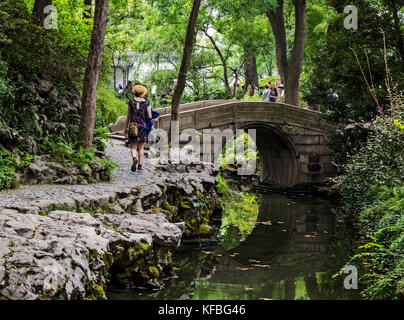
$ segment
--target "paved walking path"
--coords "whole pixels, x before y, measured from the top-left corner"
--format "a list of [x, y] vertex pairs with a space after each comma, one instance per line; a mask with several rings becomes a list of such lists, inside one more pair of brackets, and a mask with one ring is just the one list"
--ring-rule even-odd
[[35, 211], [35, 207], [42, 209], [51, 204], [66, 204], [75, 207], [78, 200], [83, 200], [84, 196], [88, 199], [94, 198], [98, 198], [102, 195], [115, 194], [125, 192], [129, 194], [131, 189], [138, 187], [140, 185], [147, 185], [157, 183], [163, 181], [163, 173], [156, 173], [154, 162], [147, 159], [145, 159], [143, 172], [130, 173], [130, 169], [132, 159], [128, 148], [120, 141], [113, 141], [113, 146], [108, 145], [106, 152], [118, 166], [114, 172], [114, 176], [113, 180], [107, 183], [100, 183], [85, 185], [35, 185], [23, 186], [18, 189], [0, 192], [0, 208], [27, 208], [27, 212]]

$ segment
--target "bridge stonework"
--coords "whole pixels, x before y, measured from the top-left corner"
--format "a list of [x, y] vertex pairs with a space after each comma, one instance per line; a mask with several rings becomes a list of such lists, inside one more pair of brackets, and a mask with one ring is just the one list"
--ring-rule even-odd
[[[226, 101], [204, 101], [182, 105], [180, 109], [180, 132], [186, 129], [195, 129], [201, 131], [205, 129], [256, 129], [256, 144], [260, 155], [262, 166], [261, 182], [275, 184], [281, 187], [295, 187], [301, 185], [323, 183], [326, 178], [334, 176], [336, 171], [332, 163], [332, 154], [325, 144], [325, 135], [334, 129], [321, 118], [322, 113], [298, 107], [279, 103]], [[159, 109], [160, 115], [157, 125], [158, 129], [170, 130], [171, 108]]]

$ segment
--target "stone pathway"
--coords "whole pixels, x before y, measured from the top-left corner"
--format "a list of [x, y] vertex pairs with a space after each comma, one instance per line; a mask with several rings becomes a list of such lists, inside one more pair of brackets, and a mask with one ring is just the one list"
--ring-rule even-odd
[[164, 179], [164, 174], [156, 172], [154, 162], [147, 159], [145, 159], [143, 172], [130, 173], [130, 168], [132, 159], [129, 150], [122, 141], [113, 141], [113, 146], [108, 145], [106, 152], [118, 166], [114, 172], [114, 179], [110, 182], [85, 185], [32, 185], [20, 187], [19, 189], [0, 192], [0, 207], [16, 209], [26, 208], [25, 213], [35, 213], [35, 207], [41, 210], [46, 208], [51, 204], [61, 205], [65, 204], [74, 208], [78, 206], [77, 204], [84, 196], [88, 199], [94, 198], [98, 198], [102, 195], [111, 195], [125, 192], [129, 194], [131, 189], [144, 185], [156, 184]]
[[[117, 163], [112, 182], [87, 185], [43, 185], [25, 186], [18, 189], [0, 192], [0, 299], [26, 300], [39, 299], [64, 299], [105, 298], [105, 271], [114, 265], [115, 277], [120, 278], [128, 277], [128, 272], [144, 276], [145, 280], [161, 287], [158, 277], [171, 263], [169, 250], [178, 246], [184, 231], [185, 223], [170, 223], [164, 213], [154, 212], [153, 207], [158, 209], [163, 199], [168, 200], [167, 190], [176, 191], [188, 196], [189, 204], [189, 215], [197, 221], [200, 217], [200, 194], [205, 194], [213, 210], [216, 180], [213, 174], [214, 168], [208, 164], [178, 165], [161, 165], [157, 159], [145, 159], [143, 172], [130, 173], [131, 159], [130, 151], [121, 140], [105, 151]], [[88, 207], [105, 209], [104, 213], [78, 213], [79, 209], [88, 209]], [[114, 205], [111, 212], [105, 208], [107, 204]], [[70, 206], [65, 208], [57, 207], [63, 205]]]

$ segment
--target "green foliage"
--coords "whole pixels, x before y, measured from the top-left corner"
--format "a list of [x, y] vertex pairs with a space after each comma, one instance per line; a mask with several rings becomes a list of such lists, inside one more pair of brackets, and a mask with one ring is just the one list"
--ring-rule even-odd
[[8, 66], [7, 62], [2, 60], [1, 53], [0, 55], [0, 117], [4, 116], [3, 113], [3, 109], [4, 111], [7, 104], [7, 102], [8, 102], [14, 98], [14, 92], [15, 88], [10, 80], [7, 76]]
[[[219, 158], [220, 164], [222, 169], [230, 169], [231, 167], [236, 168], [246, 162], [256, 161], [256, 166], [258, 171], [260, 164], [260, 159], [258, 150], [251, 138], [247, 133], [242, 134], [244, 135], [239, 135], [236, 139], [232, 139], [224, 146], [223, 151], [223, 155]], [[244, 144], [244, 154], [236, 154], [237, 146], [241, 146], [239, 145]], [[251, 145], [249, 149], [249, 142], [255, 145], [253, 149]]]
[[102, 126], [109, 125], [107, 124], [115, 123], [118, 117], [127, 115], [128, 108], [127, 101], [122, 100], [117, 97], [115, 92], [111, 90], [102, 82], [97, 89], [97, 99], [96, 103], [97, 105], [97, 109], [101, 114], [97, 120], [97, 125]]
[[[218, 175], [218, 181], [217, 190], [222, 196], [220, 199], [220, 204], [223, 210], [222, 217], [222, 224], [220, 232], [224, 238], [223, 243], [227, 250], [239, 245], [239, 241], [244, 241], [246, 238], [253, 230], [258, 217], [259, 208], [257, 195], [248, 193], [239, 194], [230, 189], [225, 179], [220, 175]], [[233, 234], [235, 229], [238, 230], [238, 236]]]
[[[378, 112], [377, 108], [364, 80], [363, 76], [352, 49], [356, 52], [366, 75], [369, 80], [371, 72], [372, 80], [368, 83], [374, 83], [375, 92], [381, 105], [387, 105], [389, 101], [385, 79], [386, 71], [384, 56], [383, 30], [386, 36], [387, 50], [386, 55], [391, 75], [399, 87], [403, 87], [403, 75], [404, 50], [399, 40], [403, 37], [402, 20], [400, 20], [400, 6], [397, 1], [365, 0], [329, 0], [327, 1], [317, 1], [320, 5], [312, 5], [308, 6], [308, 24], [308, 47], [306, 53], [305, 73], [302, 86], [303, 96], [309, 105], [321, 105], [323, 111], [327, 113], [327, 118], [331, 121], [337, 122], [341, 121], [346, 122], [350, 119], [357, 122], [361, 121], [366, 122], [372, 119]], [[348, 30], [344, 28], [344, 20], [346, 16], [343, 12], [344, 6], [353, 5], [360, 8], [360, 27], [356, 30]], [[339, 100], [333, 104], [330, 100], [330, 95], [335, 90], [339, 90]]]
[[109, 130], [103, 127], [99, 126], [95, 128], [94, 133], [93, 144], [93, 148], [98, 151], [104, 152], [106, 148], [106, 142], [109, 142], [112, 147], [113, 143], [112, 145], [112, 139], [106, 134], [109, 133]]
[[18, 173], [22, 173], [26, 166], [32, 161], [33, 157], [30, 155], [25, 153], [21, 153], [18, 155], [13, 153], [9, 151], [3, 150], [0, 149], [0, 190], [14, 188], [18, 185]]
[[261, 101], [261, 102], [263, 101], [263, 97], [259, 96], [258, 92], [254, 92], [256, 93], [252, 96], [251, 97], [249, 93], [250, 91], [250, 86], [248, 86], [246, 93], [243, 98], [242, 101]]
[[367, 286], [362, 292], [363, 296], [368, 299], [396, 299], [404, 297], [404, 221], [404, 184], [400, 186], [392, 188], [384, 187], [379, 188], [379, 196], [373, 203], [363, 210], [359, 217], [359, 222], [362, 232], [368, 235], [366, 241], [358, 247], [358, 253], [353, 258], [351, 263], [361, 266], [361, 282]]
[[281, 77], [269, 76], [271, 77], [267, 77], [259, 79], [259, 85], [260, 87], [264, 87], [267, 86], [269, 81], [271, 81], [272, 86], [275, 86], [276, 81], [281, 79], [279, 78]]
[[395, 119], [387, 118], [379, 118], [374, 124], [374, 131], [369, 138], [366, 146], [361, 149], [358, 153], [352, 156], [344, 168], [344, 174], [338, 177], [334, 180], [343, 197], [346, 202], [349, 209], [356, 213], [360, 211], [373, 202], [378, 193], [378, 186], [384, 186], [393, 187], [398, 186], [402, 183], [404, 175], [404, 131], [398, 126], [394, 124]]
[[[64, 165], [79, 168], [79, 173], [82, 178], [80, 179], [85, 179], [90, 182], [94, 181], [91, 168], [95, 166], [95, 163], [103, 168], [100, 172], [100, 179], [103, 181], [110, 181], [113, 175], [113, 171], [116, 167], [116, 164], [108, 158], [101, 158], [97, 157], [94, 151], [83, 148], [72, 142], [66, 142], [57, 137], [50, 137], [49, 139], [45, 139], [42, 146], [42, 152], [48, 155], [55, 161]], [[104, 144], [103, 140], [99, 140], [95, 146], [100, 143]]]
[[368, 299], [396, 299], [404, 297], [404, 196], [404, 130], [402, 125], [404, 116], [404, 106], [401, 100], [397, 100], [394, 110], [394, 114], [390, 117], [379, 117], [374, 123], [374, 129], [365, 146], [349, 159], [341, 176], [334, 179], [349, 209], [355, 216], [362, 235], [367, 235], [367, 240], [361, 242], [358, 247], [358, 252], [352, 259], [351, 264], [361, 266], [361, 282], [366, 285], [361, 294]]

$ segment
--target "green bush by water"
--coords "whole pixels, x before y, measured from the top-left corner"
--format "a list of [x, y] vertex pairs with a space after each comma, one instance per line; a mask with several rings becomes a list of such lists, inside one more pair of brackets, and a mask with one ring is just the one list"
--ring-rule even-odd
[[[217, 186], [217, 190], [222, 196], [220, 199], [220, 204], [223, 210], [222, 217], [221, 235], [224, 237], [223, 245], [228, 251], [238, 245], [240, 241], [244, 241], [253, 230], [258, 217], [259, 207], [257, 194], [247, 193], [237, 193], [230, 188], [224, 178], [220, 175], [218, 175], [219, 182]], [[238, 231], [234, 235], [234, 230]]]
[[367, 299], [404, 299], [404, 142], [404, 106], [400, 99], [396, 104], [393, 115], [379, 118], [374, 124], [374, 129], [365, 146], [348, 161], [343, 174], [334, 180], [358, 226], [362, 237], [359, 242], [356, 254], [349, 263], [358, 267], [359, 271], [362, 296]]
[[391, 188], [385, 187], [380, 189], [378, 199], [371, 205], [365, 208], [361, 213], [359, 217], [359, 223], [362, 234], [367, 234], [366, 239], [363, 238], [358, 248], [358, 252], [353, 258], [351, 264], [360, 266], [359, 272], [361, 283], [366, 286], [362, 292], [363, 297], [370, 299], [396, 299], [404, 297], [404, 184], [400, 187]]

